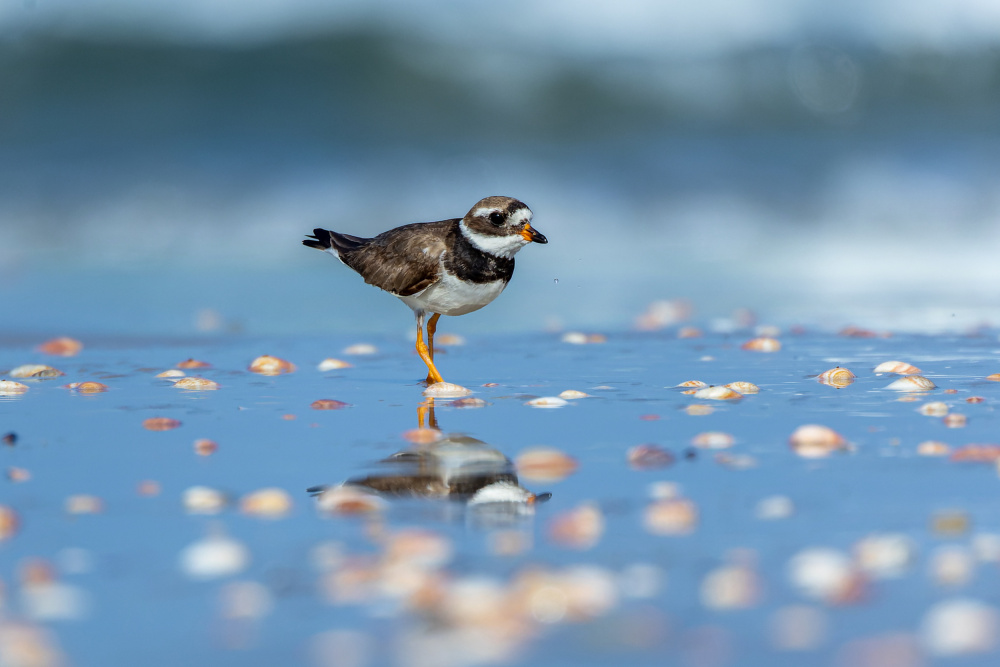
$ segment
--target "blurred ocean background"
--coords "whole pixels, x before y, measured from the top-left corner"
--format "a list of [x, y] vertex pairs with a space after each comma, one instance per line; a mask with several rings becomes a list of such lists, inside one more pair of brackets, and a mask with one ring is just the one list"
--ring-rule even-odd
[[525, 249], [508, 292], [487, 309], [441, 326], [452, 331], [527, 331], [571, 327], [627, 330], [652, 300], [684, 298], [693, 303], [695, 319], [710, 322], [750, 307], [762, 321], [836, 328], [847, 324], [915, 331], [963, 330], [1000, 321], [1000, 8], [995, 0], [878, 0], [834, 3], [796, 0], [613, 3], [261, 0], [11, 0], [0, 4], [0, 293], [7, 334], [180, 334], [214, 330], [256, 333], [409, 332], [409, 310], [299, 240], [316, 225], [365, 236], [405, 223], [462, 216], [480, 197], [505, 193], [527, 202], [551, 244]]

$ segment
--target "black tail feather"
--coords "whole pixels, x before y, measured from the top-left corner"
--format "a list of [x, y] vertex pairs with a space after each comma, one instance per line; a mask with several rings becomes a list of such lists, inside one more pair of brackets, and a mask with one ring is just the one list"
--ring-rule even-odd
[[342, 234], [328, 230], [317, 228], [313, 230], [313, 235], [307, 235], [307, 239], [303, 240], [303, 245], [325, 251], [333, 247], [338, 254], [344, 251], [352, 250], [362, 246], [369, 240], [351, 235], [346, 234]]

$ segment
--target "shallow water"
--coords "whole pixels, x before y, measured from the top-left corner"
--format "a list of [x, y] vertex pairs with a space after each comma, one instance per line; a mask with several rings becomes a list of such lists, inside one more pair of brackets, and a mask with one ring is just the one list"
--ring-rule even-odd
[[[375, 338], [377, 355], [348, 357], [341, 352], [357, 337], [224, 337], [190, 340], [94, 339], [74, 358], [47, 357], [12, 342], [0, 349], [0, 368], [47, 362], [66, 373], [66, 377], [29, 381], [26, 394], [0, 401], [3, 429], [17, 434], [16, 444], [3, 447], [4, 466], [28, 470], [30, 480], [5, 483], [2, 503], [17, 511], [22, 526], [0, 549], [8, 626], [17, 618], [52, 630], [51, 644], [75, 665], [241, 663], [366, 664], [483, 664], [490, 655], [503, 664], [861, 664], [855, 654], [895, 641], [915, 665], [941, 651], [923, 624], [934, 605], [958, 596], [993, 604], [998, 580], [993, 556], [969, 546], [1000, 530], [996, 466], [917, 455], [917, 443], [934, 439], [952, 446], [996, 442], [997, 384], [984, 379], [997, 370], [997, 336], [852, 338], [815, 333], [785, 334], [776, 354], [740, 350], [750, 332], [682, 340], [670, 331], [611, 335], [604, 344], [570, 345], [555, 334], [469, 337], [465, 345], [444, 348], [438, 364], [447, 379], [473, 389], [488, 405], [470, 410], [438, 398], [433, 415], [442, 431], [472, 435], [512, 459], [529, 447], [547, 445], [575, 457], [579, 469], [561, 481], [520, 480], [524, 487], [553, 497], [500, 529], [478, 525], [461, 503], [442, 500], [390, 500], [385, 511], [366, 518], [321, 516], [306, 488], [366, 475], [392, 453], [414, 447], [400, 435], [418, 426], [421, 363], [404, 340]], [[576, 617], [535, 604], [522, 614], [494, 609], [477, 625], [442, 618], [442, 608], [418, 604], [382, 570], [349, 601], [343, 581], [359, 558], [384, 559], [389, 537], [406, 528], [420, 528], [444, 539], [453, 555], [431, 568], [437, 593], [487, 581], [503, 590], [535, 567], [558, 577], [588, 567], [574, 584], [601, 600]], [[859, 540], [876, 532], [903, 535], [913, 552], [892, 579], [862, 571], [846, 599], [813, 598], [788, 578], [791, 558], [808, 547], [829, 547], [849, 556]], [[230, 575], [202, 580], [183, 571], [178, 560], [185, 547], [220, 529], [248, 547], [251, 562]], [[643, 518], [656, 482], [694, 503], [698, 515], [685, 534], [651, 533]], [[790, 605], [806, 605], [825, 629], [802, 651], [779, 651], [772, 638], [778, 612]], [[939, 387], [911, 403], [885, 387], [895, 376], [872, 374], [875, 364], [892, 358], [917, 364]], [[826, 458], [802, 459], [787, 444], [792, 431], [809, 422], [833, 427], [851, 444]], [[591, 544], [568, 544], [553, 532], [553, 522], [587, 503], [597, 508], [605, 526]], [[290, 515], [273, 521], [240, 513], [238, 498], [264, 487], [284, 488], [294, 502]], [[44, 559], [71, 598], [39, 612], [24, 567], [28, 559]], [[713, 570], [732, 563], [745, 564], [755, 592], [730, 587], [739, 604], [730, 609], [702, 590]], [[219, 382], [219, 391], [180, 391], [154, 375], [192, 356], [213, 365], [196, 373]], [[716, 385], [741, 380], [758, 384], [761, 392], [736, 401], [696, 400], [673, 386], [694, 378]], [[186, 513], [183, 491], [198, 484], [224, 491], [234, 502], [216, 516]], [[934, 582], [935, 554], [944, 546], [962, 547], [968, 572], [947, 586]], [[673, 466], [649, 470], [631, 468], [625, 452], [642, 443], [656, 443], [675, 455]], [[251, 359], [267, 352], [299, 365], [292, 374], [266, 378], [246, 371]], [[928, 401], [942, 401], [969, 419], [962, 429], [916, 411]], [[568, 388], [592, 394], [555, 410], [528, 407], [530, 397], [556, 395]], [[821, 385], [813, 376], [836, 365], [853, 369], [859, 379], [843, 390]], [[759, 501], [785, 495], [795, 508], [785, 519], [758, 519]], [[728, 431], [736, 443], [717, 451], [692, 447], [692, 437], [707, 431]], [[77, 493], [98, 496], [104, 507], [95, 514], [69, 514], [64, 503]], [[998, 631], [994, 608], [983, 649], [961, 664], [993, 663]], [[86, 379], [107, 383], [108, 392], [82, 396], [61, 386]], [[158, 416], [179, 419], [183, 426], [163, 433], [144, 430], [142, 420]], [[353, 368], [319, 373], [315, 364], [330, 355], [351, 361]], [[320, 412], [309, 405], [322, 397], [344, 401], [350, 408]], [[192, 446], [199, 437], [217, 441], [218, 452], [199, 457]], [[520, 545], [511, 556], [496, 548], [498, 533]], [[136, 489], [145, 479], [159, 483], [159, 494], [143, 495]], [[712, 404], [713, 413], [695, 417], [685, 410], [693, 404]], [[242, 594], [256, 603], [224, 603]], [[955, 512], [942, 525], [935, 512]]]

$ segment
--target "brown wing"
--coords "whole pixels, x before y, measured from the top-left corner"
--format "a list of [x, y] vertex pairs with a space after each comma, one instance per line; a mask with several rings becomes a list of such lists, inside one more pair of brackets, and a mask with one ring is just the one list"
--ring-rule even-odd
[[360, 274], [367, 283], [399, 296], [408, 296], [418, 293], [438, 280], [440, 276], [440, 259], [446, 248], [445, 239], [458, 227], [459, 219], [438, 222], [410, 224], [384, 232], [355, 249], [339, 252], [342, 261]]

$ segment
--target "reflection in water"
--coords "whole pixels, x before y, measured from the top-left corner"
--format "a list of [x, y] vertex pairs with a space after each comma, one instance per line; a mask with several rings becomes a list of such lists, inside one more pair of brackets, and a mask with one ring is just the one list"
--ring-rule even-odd
[[521, 517], [534, 515], [535, 504], [549, 499], [551, 493], [535, 494], [520, 485], [512, 462], [501, 452], [483, 441], [461, 434], [444, 434], [439, 430], [434, 411], [433, 398], [418, 407], [418, 432], [421, 441], [378, 462], [376, 471], [368, 475], [351, 478], [338, 487], [313, 487], [308, 491], [320, 494], [320, 506], [336, 513], [345, 513], [334, 498], [351, 498], [349, 512], [356, 512], [363, 503], [361, 494], [373, 494], [378, 497], [447, 499], [464, 503], [469, 511], [469, 519], [479, 526], [493, 526], [511, 522]]

